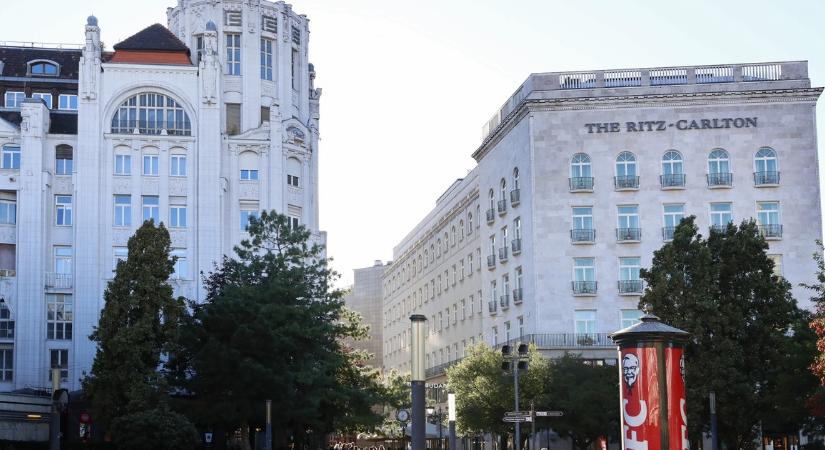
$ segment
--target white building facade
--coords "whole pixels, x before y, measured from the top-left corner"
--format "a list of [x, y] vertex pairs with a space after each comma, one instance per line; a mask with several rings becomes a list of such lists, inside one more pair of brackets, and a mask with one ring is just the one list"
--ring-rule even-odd
[[[794, 286], [793, 294], [801, 306], [810, 308], [809, 295], [798, 283], [814, 281], [816, 267], [811, 257], [821, 236], [821, 219], [815, 109], [822, 88], [811, 88], [806, 62], [769, 63], [532, 74], [485, 127], [483, 143], [472, 155], [477, 161], [475, 184], [484, 216], [478, 237], [485, 265], [468, 290], [481, 290], [484, 299], [483, 334], [486, 343], [499, 346], [508, 341], [533, 342], [550, 357], [570, 350], [592, 359], [613, 362], [616, 350], [606, 335], [635, 322], [641, 314], [637, 308], [644, 286], [638, 270], [651, 264], [653, 252], [668, 241], [681, 218], [694, 215], [701, 232], [750, 219], [756, 220], [770, 247], [769, 251], [778, 271]], [[430, 362], [433, 377], [464, 355], [452, 352], [450, 361]], [[403, 299], [412, 293], [416, 283], [409, 283], [393, 296]], [[447, 295], [435, 309], [444, 309], [458, 299]], [[384, 278], [391, 281], [401, 268], [397, 267]], [[428, 351], [439, 348], [431, 334]], [[409, 361], [408, 353], [397, 360]], [[397, 326], [408, 328], [408, 320]]]
[[[169, 28], [155, 24], [114, 46], [114, 52], [103, 51], [97, 19], [91, 16], [85, 28], [85, 44], [78, 50], [45, 49], [36, 56], [50, 66], [41, 70], [28, 61], [23, 83], [62, 83], [75, 89], [65, 111], [61, 92], [59, 104], [26, 89], [19, 98], [13, 86], [6, 86], [0, 117], [0, 146], [9, 159], [0, 171], [0, 193], [16, 217], [3, 219], [1, 245], [13, 245], [12, 261], [4, 266], [0, 289], [6, 308], [0, 308], [0, 315], [14, 330], [0, 340], [3, 362], [0, 390], [48, 387], [51, 366], [61, 367], [64, 388], [80, 389], [79, 379], [89, 370], [97, 348], [88, 339], [103, 307], [103, 294], [117, 260], [126, 257], [126, 241], [147, 218], [167, 225], [178, 261], [171, 282], [177, 294], [199, 302], [205, 296], [200, 273], [206, 273], [246, 235], [245, 226], [249, 217], [270, 209], [289, 215], [293, 223], [307, 226], [315, 242], [325, 245], [326, 235], [318, 229], [318, 129], [320, 89], [313, 88], [314, 70], [307, 60], [308, 20], [283, 3], [260, 2], [183, 0], [167, 11]], [[5, 48], [6, 68], [31, 55], [31, 48]], [[77, 125], [55, 132], [55, 122], [73, 114]]]

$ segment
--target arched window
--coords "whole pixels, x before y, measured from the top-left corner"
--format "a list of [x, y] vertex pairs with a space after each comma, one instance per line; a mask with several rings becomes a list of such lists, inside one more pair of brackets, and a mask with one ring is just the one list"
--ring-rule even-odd
[[506, 181], [503, 177], [500, 182], [500, 200], [505, 202], [506, 198]]
[[668, 175], [683, 174], [683, 162], [682, 157], [677, 151], [671, 150], [665, 153], [662, 159], [662, 170], [664, 175]]
[[293, 187], [298, 188], [302, 187], [300, 183], [301, 179], [302, 166], [300, 161], [296, 158], [288, 158], [286, 167], [287, 169], [287, 185]]
[[772, 148], [766, 147], [761, 147], [755, 155], [755, 172], [760, 173], [769, 173], [778, 172], [778, 161], [776, 152]]
[[431, 243], [430, 250], [430, 260], [432, 263], [435, 259], [436, 255], [435, 246], [432, 244]]
[[132, 134], [136, 128], [142, 134], [161, 134], [165, 130], [168, 135], [191, 135], [191, 124], [188, 116], [181, 106], [173, 99], [162, 94], [154, 93], [142, 93], [131, 97], [122, 103], [112, 118], [111, 133], [125, 133]]
[[445, 230], [443, 241], [443, 253], [446, 254], [448, 250], [449, 244], [449, 236], [447, 232]]
[[492, 212], [495, 208], [495, 194], [493, 189], [490, 189], [488, 194], [489, 196], [489, 203], [490, 209]]
[[73, 168], [73, 149], [70, 145], [61, 144], [56, 147], [55, 152], [55, 175], [71, 175]]
[[616, 177], [632, 176], [636, 176], [636, 159], [634, 153], [624, 151], [619, 154], [616, 160]]
[[573, 156], [571, 163], [571, 178], [587, 178], [592, 177], [591, 164], [590, 157], [586, 154], [582, 153], [578, 153]]
[[520, 189], [519, 174], [519, 170], [516, 166], [513, 170], [513, 180], [512, 185], [513, 183], [513, 189], [516, 190]]
[[437, 242], [437, 248], [439, 252], [438, 254], [437, 252], [437, 256], [440, 257], [440, 253], [442, 249], [442, 243], [441, 239], [438, 239]]
[[468, 235], [472, 234], [473, 226], [473, 216], [472, 212], [468, 212], [467, 219], [467, 233]]
[[457, 241], [457, 234], [456, 227], [453, 225], [451, 228], [451, 245], [455, 245]]
[[30, 75], [43, 76], [57, 76], [59, 71], [58, 66], [56, 63], [48, 61], [30, 61], [29, 64], [29, 71]]
[[258, 166], [258, 157], [257, 153], [250, 151], [244, 151], [239, 156], [240, 180], [247, 181], [255, 181], [259, 179]]
[[717, 148], [710, 152], [708, 159], [708, 173], [713, 174], [730, 173], [730, 166], [728, 153], [724, 149]]
[[459, 221], [460, 236], [459, 238], [462, 242], [465, 237], [465, 232], [464, 221], [463, 219]]

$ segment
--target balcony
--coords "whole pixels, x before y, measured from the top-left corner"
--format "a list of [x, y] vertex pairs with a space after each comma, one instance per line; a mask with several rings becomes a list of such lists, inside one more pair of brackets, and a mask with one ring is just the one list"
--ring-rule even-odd
[[502, 215], [506, 213], [507, 209], [507, 201], [505, 200], [499, 200], [497, 203], [497, 210], [499, 215]]
[[614, 176], [614, 186], [616, 190], [637, 190], [639, 187], [639, 176]]
[[491, 302], [488, 302], [488, 309], [490, 314], [496, 314], [497, 310], [497, 302], [493, 301], [489, 301]]
[[675, 231], [676, 227], [663, 227], [662, 230], [663, 241], [672, 241]]
[[73, 285], [73, 277], [71, 273], [61, 273], [47, 272], [45, 279], [45, 286], [46, 288], [62, 290], [72, 289]]
[[594, 177], [570, 177], [569, 180], [569, 188], [571, 192], [593, 192], [594, 184]]
[[617, 241], [620, 242], [630, 243], [633, 242], [639, 242], [641, 239], [641, 228], [616, 228]]
[[572, 286], [573, 294], [578, 295], [595, 295], [597, 292], [597, 281], [573, 281]]
[[428, 378], [433, 377], [444, 374], [449, 368], [461, 362], [462, 358], [460, 358], [455, 360], [428, 368], [425, 371], [425, 376]]
[[523, 300], [523, 292], [522, 288], [517, 288], [513, 290], [513, 300], [514, 304], [521, 304]]
[[732, 186], [732, 173], [728, 172], [712, 173], [707, 174], [707, 183], [709, 188], [727, 188]]
[[486, 211], [486, 219], [488, 223], [492, 223], [494, 221], [495, 217], [495, 213], [493, 209], [491, 208]]
[[505, 246], [498, 249], [498, 254], [500, 263], [501, 262], [506, 262], [508, 259], [508, 247]]
[[783, 231], [783, 226], [779, 224], [769, 224], [767, 225], [759, 225], [759, 230], [761, 235], [766, 239], [770, 240], [774, 240], [781, 239]]
[[496, 260], [495, 255], [488, 255], [487, 258], [487, 265], [488, 269], [492, 269], [495, 268], [496, 264]]
[[685, 174], [668, 174], [666, 175], [660, 175], [660, 182], [662, 189], [681, 189], [685, 187]]
[[517, 343], [534, 344], [541, 350], [559, 350], [585, 348], [592, 348], [615, 349], [616, 345], [608, 336], [608, 333], [549, 333], [545, 334], [529, 334], [515, 338], [503, 344], [508, 344], [512, 345]]
[[593, 243], [595, 240], [595, 229], [570, 229], [572, 243]]
[[511, 245], [512, 253], [513, 255], [517, 255], [521, 253], [522, 247], [522, 240], [519, 238], [517, 238], [512, 240]]
[[754, 172], [754, 182], [755, 186], [762, 187], [767, 187], [778, 186], [780, 182], [780, 173], [776, 171], [770, 171], [766, 172]]
[[502, 310], [506, 310], [509, 308], [510, 298], [509, 294], [505, 294], [500, 296], [500, 303]]
[[515, 207], [516, 206], [520, 203], [520, 189], [514, 189], [510, 191], [510, 198], [511, 206]]
[[643, 289], [643, 284], [642, 280], [619, 280], [618, 283], [618, 290], [619, 294], [630, 295], [641, 294]]

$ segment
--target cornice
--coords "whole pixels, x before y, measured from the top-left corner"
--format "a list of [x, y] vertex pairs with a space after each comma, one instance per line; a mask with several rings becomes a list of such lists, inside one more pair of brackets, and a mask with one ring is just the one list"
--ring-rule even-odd
[[501, 122], [484, 140], [471, 156], [479, 162], [503, 136], [508, 132], [525, 116], [530, 112], [537, 111], [598, 110], [653, 107], [716, 106], [720, 105], [741, 104], [816, 102], [824, 88], [798, 88], [794, 89], [762, 90], [725, 92], [652, 94], [621, 96], [525, 99], [509, 114]]

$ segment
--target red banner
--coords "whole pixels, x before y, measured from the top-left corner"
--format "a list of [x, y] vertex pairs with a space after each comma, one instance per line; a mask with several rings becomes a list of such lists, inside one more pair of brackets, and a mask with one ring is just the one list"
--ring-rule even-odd
[[652, 347], [629, 347], [620, 349], [621, 378], [620, 383], [622, 418], [623, 427], [622, 432], [622, 442], [624, 450], [657, 450], [661, 448], [659, 381], [657, 367], [656, 349]]
[[682, 348], [678, 348], [666, 347], [665, 351], [668, 403], [669, 438], [671, 450], [688, 450], [689, 444], [687, 433], [686, 402], [684, 375], [684, 354]]

